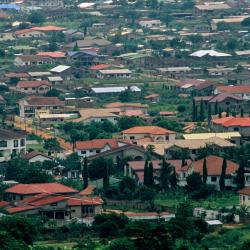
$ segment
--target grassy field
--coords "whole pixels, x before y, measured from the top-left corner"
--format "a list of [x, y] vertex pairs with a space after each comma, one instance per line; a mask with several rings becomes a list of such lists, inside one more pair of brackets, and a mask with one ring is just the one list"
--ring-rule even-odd
[[[224, 207], [230, 207], [239, 205], [239, 200], [238, 195], [232, 192], [226, 192], [222, 194], [215, 194], [204, 200], [195, 201], [189, 199], [193, 206], [196, 207], [203, 207], [209, 209], [218, 209]], [[155, 204], [159, 205], [168, 206], [166, 207], [176, 208], [179, 203], [183, 200], [189, 198], [181, 191], [175, 191], [177, 192], [170, 191], [169, 193], [163, 194], [158, 195], [155, 200]]]

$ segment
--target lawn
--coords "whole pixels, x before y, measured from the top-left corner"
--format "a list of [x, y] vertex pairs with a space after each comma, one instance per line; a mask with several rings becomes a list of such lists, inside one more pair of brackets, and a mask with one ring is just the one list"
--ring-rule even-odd
[[42, 147], [44, 146], [41, 144], [27, 144], [26, 147], [28, 152], [30, 149], [31, 149], [35, 151], [44, 152], [45, 154], [46, 150]]
[[196, 207], [203, 207], [209, 209], [217, 209], [225, 207], [230, 207], [239, 205], [239, 200], [238, 195], [232, 192], [225, 192], [221, 195], [220, 193], [212, 195], [208, 198], [204, 200], [201, 200], [197, 201], [189, 199], [185, 193], [184, 195], [184, 192], [180, 190], [181, 191], [170, 191], [167, 193], [158, 195], [155, 200], [155, 204], [160, 205], [166, 206], [172, 208], [176, 208], [180, 201], [185, 200], [183, 199], [188, 199], [193, 206]]

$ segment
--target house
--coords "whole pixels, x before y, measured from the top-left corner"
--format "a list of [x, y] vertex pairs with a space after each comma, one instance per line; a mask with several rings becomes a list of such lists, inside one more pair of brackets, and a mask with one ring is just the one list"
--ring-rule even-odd
[[32, 151], [28, 153], [23, 156], [24, 158], [28, 160], [29, 163], [34, 163], [41, 162], [41, 163], [45, 161], [52, 161], [52, 158], [49, 156], [40, 152], [34, 151]]
[[217, 19], [212, 19], [211, 22], [211, 26], [212, 30], [217, 30], [218, 26], [218, 24], [223, 23], [229, 24], [240, 27], [242, 21], [244, 21], [247, 17], [248, 19], [249, 15], [244, 15], [246, 16], [233, 16]]
[[195, 14], [198, 15], [211, 15], [218, 14], [224, 11], [231, 9], [231, 8], [227, 3], [223, 2], [206, 2], [202, 4], [196, 4], [195, 7]]
[[112, 87], [97, 87], [91, 88], [91, 92], [94, 94], [102, 95], [100, 94], [106, 95], [111, 94], [111, 95], [123, 92], [127, 90], [129, 90], [135, 94], [140, 93], [141, 91], [141, 89], [139, 87], [135, 86], [124, 86], [126, 87], [121, 86], [119, 87], [116, 86]]
[[43, 36], [45, 36], [45, 34], [39, 31], [34, 30], [30, 29], [21, 29], [23, 30], [18, 30], [14, 32], [15, 37], [18, 38], [39, 38]]
[[24, 72], [9, 72], [5, 74], [5, 78], [10, 82], [12, 82], [13, 79], [16, 79], [14, 80], [18, 79], [22, 81], [24, 81], [28, 80], [30, 76], [29, 75], [28, 73]]
[[129, 112], [133, 111], [137, 111], [140, 110], [145, 114], [147, 114], [148, 106], [147, 104], [135, 103], [130, 103], [114, 102], [112, 103], [106, 104], [105, 107], [111, 109], [118, 109], [123, 113], [129, 111]]
[[67, 29], [64, 29], [66, 28], [50, 25], [46, 26], [41, 26], [30, 28], [33, 30], [44, 32], [46, 33], [47, 32], [61, 32]]
[[[210, 155], [206, 157], [192, 163], [189, 169], [190, 174], [191, 173], [193, 172], [198, 173], [202, 176], [203, 176], [203, 164], [205, 159], [206, 159], [207, 171], [207, 184], [213, 185], [218, 191], [220, 188], [219, 182], [222, 170], [223, 158], [218, 156], [212, 155]], [[229, 160], [226, 160], [227, 166], [226, 170], [225, 187], [228, 189], [232, 189], [235, 185], [233, 176], [234, 177], [239, 167], [239, 165]]]
[[36, 80], [40, 81], [43, 80], [47, 80], [49, 76], [53, 75], [50, 72], [46, 71], [42, 71], [36, 72], [38, 71], [34, 71], [32, 72], [27, 72], [29, 76], [29, 80]]
[[215, 106], [222, 111], [238, 111], [242, 108], [243, 104], [243, 102], [242, 98], [236, 95], [228, 93], [220, 93], [214, 96], [202, 96], [196, 97], [194, 98], [196, 103], [199, 104], [202, 100], [207, 108], [210, 105], [213, 111], [215, 108]]
[[33, 96], [29, 96], [29, 97], [19, 100], [18, 105], [19, 103], [19, 112], [21, 117], [34, 117], [35, 115], [36, 110], [53, 110], [55, 111], [63, 108], [64, 106], [64, 102], [60, 100], [56, 97], [43, 97]]
[[199, 58], [207, 57], [220, 58], [230, 57], [233, 56], [227, 53], [224, 53], [213, 50], [200, 50], [195, 52], [189, 55], [192, 57]]
[[19, 81], [17, 85], [16, 86], [16, 90], [26, 94], [46, 94], [52, 88], [52, 84], [47, 81]]
[[[184, 77], [192, 73], [192, 69], [193, 68], [185, 66], [187, 67], [172, 67], [162, 68], [158, 68], [156, 69], [160, 74], [165, 75], [171, 78], [178, 79], [182, 77]], [[166, 52], [165, 49], [164, 51]]]
[[44, 57], [42, 56], [50, 57], [54, 59], [58, 59], [56, 60], [60, 59], [63, 60], [61, 59], [66, 59], [66, 53], [64, 52], [59, 51], [56, 51], [52, 52], [39, 52], [35, 55], [40, 56]]
[[227, 140], [232, 143], [237, 144], [235, 145], [240, 145], [241, 141], [241, 136], [239, 132], [222, 132], [220, 133], [199, 133], [187, 134], [183, 134], [184, 139], [189, 140], [202, 140], [211, 138], [216, 137]]
[[156, 141], [161, 142], [167, 141], [170, 142], [174, 142], [175, 140], [176, 132], [172, 131], [156, 126], [136, 126], [122, 131], [123, 137], [125, 139], [131, 140], [135, 142], [142, 140], [146, 140], [156, 142]]
[[250, 100], [250, 86], [248, 85], [231, 85], [227, 86], [217, 86], [214, 91], [214, 94], [223, 93], [225, 93], [232, 94], [241, 98], [244, 100]]
[[159, 28], [162, 24], [162, 22], [158, 19], [142, 19], [144, 20], [139, 20], [138, 24], [143, 28]]
[[[126, 165], [124, 167], [124, 175], [133, 178], [136, 182], [138, 184], [143, 184], [144, 180], [144, 171], [145, 161], [128, 161]], [[183, 186], [187, 185], [186, 184], [186, 179], [187, 175], [186, 171], [188, 166], [193, 162], [189, 159], [186, 160], [166, 160], [167, 164], [168, 163], [174, 168], [177, 175], [178, 181], [178, 185]], [[157, 182], [157, 177], [159, 177], [162, 163], [162, 160], [154, 160], [152, 161], [151, 161], [153, 165], [153, 172], [155, 177], [155, 182]], [[187, 166], [183, 167], [183, 161]]]
[[18, 67], [27, 66], [37, 66], [45, 64], [51, 64], [55, 61], [49, 57], [45, 57], [34, 55], [18, 55], [14, 60], [14, 65]]
[[42, 194], [47, 194], [68, 195], [73, 195], [78, 193], [78, 191], [77, 190], [59, 183], [55, 182], [53, 183], [47, 183], [27, 184], [18, 184], [9, 188], [4, 191], [5, 195], [5, 199], [8, 201], [17, 201], [32, 197], [32, 196]]
[[81, 65], [87, 67], [101, 63], [106, 60], [106, 56], [97, 54], [95, 51], [91, 50], [86, 50], [82, 51], [68, 51], [66, 54], [68, 63], [76, 63], [79, 65]]
[[250, 118], [248, 117], [234, 117], [230, 116], [228, 117], [212, 119], [212, 127], [214, 131], [219, 132], [231, 132], [236, 131], [240, 133], [242, 137], [250, 137]]
[[238, 191], [239, 195], [240, 203], [240, 205], [245, 206], [249, 208], [250, 206], [250, 187], [246, 187]]
[[0, 129], [0, 162], [4, 162], [10, 160], [12, 155], [15, 154], [25, 154], [26, 152], [26, 133], [22, 131], [12, 130], [1, 128]]
[[191, 159], [195, 159], [201, 149], [209, 146], [210, 147], [219, 152], [223, 149], [236, 147], [236, 144], [234, 144], [224, 139], [217, 137], [211, 137], [213, 138], [203, 139], [179, 139], [172, 142], [167, 142], [169, 141], [163, 142], [156, 142], [138, 141], [138, 145], [144, 146], [145, 150], [150, 144], [154, 149], [154, 154], [158, 155], [160, 157], [165, 156], [167, 160], [168, 159], [174, 159], [177, 157], [175, 156], [180, 156], [183, 152], [187, 153]]
[[79, 110], [80, 118], [74, 119], [73, 122], [76, 122], [89, 123], [93, 121], [97, 122], [108, 121], [114, 124], [116, 124], [118, 120], [119, 116], [109, 111], [112, 111], [108, 109], [81, 109]]
[[145, 95], [144, 99], [150, 101], [152, 103], [158, 103], [160, 100], [160, 95], [158, 94], [151, 94], [146, 96]]
[[25, 5], [26, 3], [30, 8], [34, 9], [32, 8], [45, 9], [59, 9], [64, 7], [64, 1], [62, 0], [27, 0], [29, 1], [25, 1]]
[[87, 38], [83, 40], [78, 40], [72, 43], [68, 44], [65, 46], [66, 50], [70, 50], [74, 48], [74, 47], [78, 47], [79, 51], [84, 50], [92, 48], [98, 49], [96, 50], [103, 49], [109, 47], [112, 43], [109, 41], [105, 39], [96, 38], [94, 39], [87, 39]]
[[59, 65], [55, 67], [50, 70], [51, 73], [55, 76], [60, 77], [65, 80], [71, 80], [73, 77], [72, 69], [71, 66], [63, 65]]
[[95, 155], [97, 155], [100, 153], [108, 151], [121, 147], [128, 145], [129, 143], [124, 140], [114, 139], [93, 139], [95, 140], [85, 141], [77, 141], [76, 144], [76, 150], [77, 154], [81, 157], [87, 157]]
[[118, 79], [131, 78], [132, 76], [132, 72], [130, 70], [126, 69], [105, 69], [103, 70], [99, 70], [97, 74], [97, 78], [106, 79]]

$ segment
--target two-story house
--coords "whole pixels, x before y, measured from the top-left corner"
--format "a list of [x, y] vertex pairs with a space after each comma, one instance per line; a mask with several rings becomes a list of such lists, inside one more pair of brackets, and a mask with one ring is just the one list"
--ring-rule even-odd
[[21, 154], [19, 153], [25, 154], [26, 152], [26, 133], [22, 131], [12, 130], [0, 128], [0, 162], [4, 162], [10, 160], [12, 154]]
[[29, 96], [29, 97], [19, 100], [18, 105], [19, 103], [19, 110], [20, 116], [24, 118], [24, 117], [28, 118], [29, 117], [35, 117], [36, 110], [52, 110], [54, 111], [62, 109], [64, 106], [64, 102], [60, 100], [56, 97], [47, 97], [33, 96]]
[[52, 84], [47, 81], [19, 81], [17, 85], [16, 86], [17, 91], [19, 91], [23, 93], [30, 94], [46, 94], [52, 88]]
[[175, 140], [176, 132], [172, 131], [156, 126], [136, 126], [123, 131], [122, 130], [123, 138], [126, 139], [130, 140], [136, 143], [138, 141], [144, 141], [159, 142], [163, 142], [167, 141], [170, 142], [174, 142]]

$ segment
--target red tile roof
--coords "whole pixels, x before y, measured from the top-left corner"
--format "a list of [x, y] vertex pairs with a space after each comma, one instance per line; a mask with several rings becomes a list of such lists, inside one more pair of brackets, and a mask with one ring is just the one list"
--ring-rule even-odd
[[50, 197], [38, 200], [39, 201], [35, 201], [31, 203], [30, 204], [36, 207], [38, 207], [54, 203], [57, 203], [58, 202], [67, 200], [68, 198], [64, 196], [53, 196], [51, 197]]
[[30, 29], [21, 29], [23, 30], [19, 30], [15, 31], [16, 36], [17, 35], [20, 35], [29, 33], [36, 32], [34, 30]]
[[10, 204], [9, 202], [5, 201], [0, 201], [0, 207], [4, 207]]
[[52, 85], [52, 84], [45, 80], [41, 80], [43, 81], [19, 81], [16, 87], [19, 88], [37, 88], [43, 85], [45, 85], [49, 87], [53, 86]]
[[87, 196], [93, 194], [93, 193], [96, 188], [96, 186], [94, 185], [88, 185], [85, 189], [80, 192], [79, 195], [83, 196]]
[[112, 66], [108, 64], [97, 64], [99, 65], [94, 65], [90, 67], [89, 66], [89, 70], [95, 70], [93, 71], [98, 70], [106, 69]]
[[164, 116], [176, 115], [178, 113], [174, 111], [161, 111], [160, 110], [159, 115]]
[[30, 210], [35, 209], [36, 209], [36, 207], [31, 205], [25, 205], [21, 206], [13, 207], [7, 209], [7, 211], [9, 214], [13, 214], [16, 213]]
[[5, 190], [6, 193], [11, 193], [27, 195], [44, 193], [53, 194], [58, 194], [67, 193], [71, 194], [79, 192], [78, 191], [72, 188], [59, 183], [39, 183], [37, 184], [18, 184]]
[[129, 107], [144, 108], [148, 108], [148, 105], [147, 104], [135, 103], [126, 103], [116, 102], [112, 102], [114, 103], [110, 103], [104, 106], [107, 108], [118, 108]]
[[246, 187], [238, 191], [239, 194], [250, 196], [250, 187]]
[[9, 78], [17, 77], [18, 78], [28, 78], [29, 76], [29, 74], [24, 72], [9, 72], [11, 73], [6, 73], [5, 76]]
[[30, 28], [33, 30], [40, 31], [62, 31], [66, 29], [61, 27], [50, 25], [49, 26], [37, 27]]
[[219, 92], [224, 92], [234, 94], [249, 93], [250, 93], [250, 86], [248, 85], [238, 85], [234, 86], [218, 86], [217, 88]]
[[103, 200], [99, 197], [89, 197], [79, 198], [75, 198], [71, 197], [73, 198], [69, 198], [67, 202], [69, 206], [73, 206], [88, 205], [101, 205], [103, 204]]
[[140, 110], [125, 110], [125, 111], [120, 113], [120, 115], [125, 116], [143, 116], [144, 114], [144, 112], [143, 111], [139, 109]]
[[156, 126], [138, 126], [122, 131], [123, 134], [146, 134], [159, 135], [163, 135], [174, 134], [177, 132], [172, 131]]
[[220, 125], [226, 127], [234, 126], [243, 127], [249, 127], [250, 125], [250, 117], [223, 117], [225, 118], [221, 118], [213, 119], [212, 122], [213, 124]]
[[56, 97], [45, 97], [33, 96], [29, 96], [26, 100], [28, 104], [28, 105], [35, 106], [63, 106], [64, 104], [65, 103]]
[[37, 53], [37, 56], [45, 56], [53, 58], [61, 58], [65, 57], [65, 52], [62, 52], [59, 51], [55, 52], [41, 52]]
[[119, 147], [119, 142], [123, 143], [124, 144], [128, 144], [128, 143], [122, 140], [112, 139], [93, 139], [95, 140], [83, 141], [77, 141], [76, 144], [76, 149], [80, 150], [93, 149], [101, 149], [108, 145], [111, 147], [111, 150]]
[[143, 97], [146, 99], [148, 99], [155, 98], [161, 96], [158, 94], [152, 94], [147, 96]]
[[[206, 161], [207, 167], [208, 176], [219, 176], [221, 175], [223, 160], [223, 159], [224, 158], [212, 155], [211, 155], [206, 157]], [[234, 173], [238, 170], [239, 166], [238, 164], [233, 162], [229, 160], [227, 160], [227, 165], [226, 174], [229, 175]], [[203, 175], [203, 167], [204, 157], [203, 159], [193, 162], [193, 168], [194, 172], [197, 172], [201, 174], [199, 175]]]

